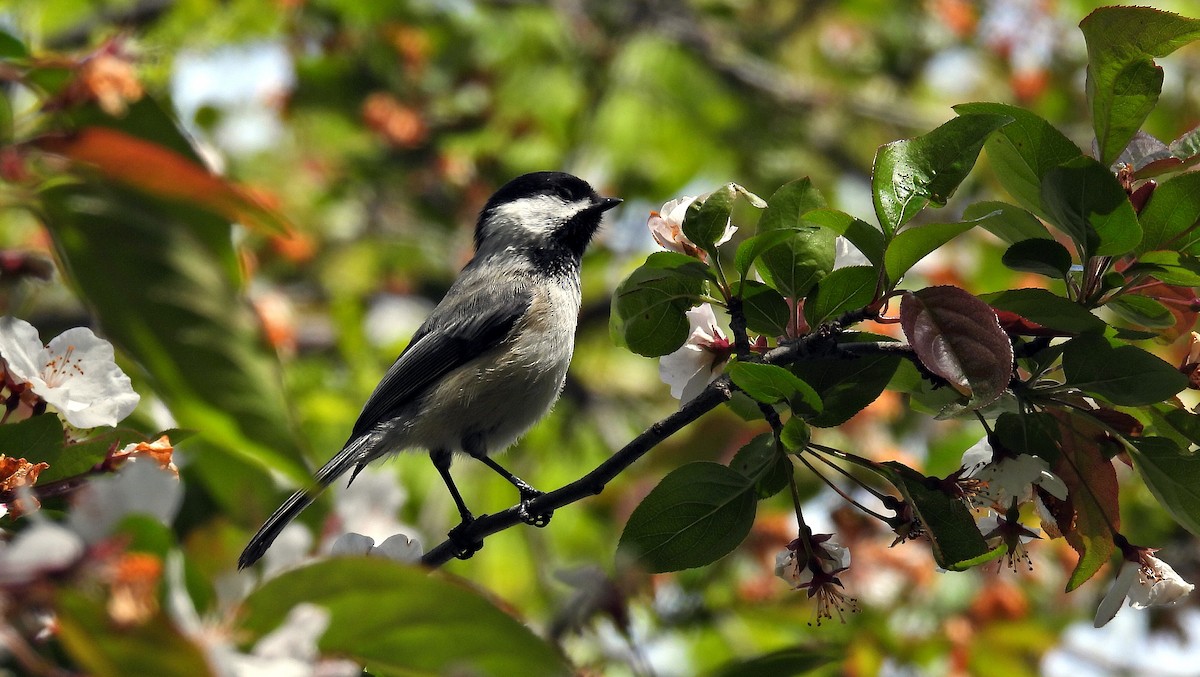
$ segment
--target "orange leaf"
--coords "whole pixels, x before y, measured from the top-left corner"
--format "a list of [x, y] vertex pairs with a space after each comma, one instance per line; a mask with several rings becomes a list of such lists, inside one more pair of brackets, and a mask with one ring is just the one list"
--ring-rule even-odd
[[1120, 525], [1117, 477], [1112, 463], [1106, 456], [1100, 445], [1105, 436], [1105, 430], [1090, 418], [1057, 411], [1050, 411], [1058, 422], [1061, 439], [1060, 454], [1053, 470], [1068, 487], [1068, 497], [1055, 513], [1058, 526], [1067, 541], [1081, 556], [1068, 582], [1067, 591], [1073, 590], [1094, 575], [1108, 560], [1114, 548], [1113, 535]]
[[43, 137], [38, 145], [45, 150], [96, 167], [107, 177], [142, 191], [164, 198], [188, 202], [229, 219], [271, 234], [286, 235], [292, 230], [289, 222], [280, 214], [269, 208], [243, 188], [216, 175], [191, 159], [160, 145], [110, 128], [94, 126], [84, 128], [69, 136]]

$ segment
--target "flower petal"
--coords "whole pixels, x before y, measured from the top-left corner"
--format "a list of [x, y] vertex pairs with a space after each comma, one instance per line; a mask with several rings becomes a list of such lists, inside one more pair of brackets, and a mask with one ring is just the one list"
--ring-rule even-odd
[[399, 562], [414, 563], [420, 560], [423, 553], [420, 542], [410, 538], [405, 534], [400, 533], [389, 537], [373, 549], [371, 554], [381, 556]]
[[8, 584], [24, 582], [42, 573], [62, 570], [72, 565], [84, 554], [85, 546], [82, 540], [70, 530], [50, 521], [41, 521], [35, 525], [18, 533], [0, 552], [0, 582]]
[[71, 425], [80, 428], [115, 425], [130, 414], [139, 402], [140, 396], [134, 391], [130, 380], [114, 361], [114, 351], [111, 344], [95, 335], [89, 328], [77, 327], [68, 330], [53, 339], [40, 353], [41, 377], [46, 387], [34, 387], [35, 392], [58, 410]]
[[263, 658], [300, 660], [310, 664], [318, 655], [317, 641], [324, 633], [330, 623], [330, 611], [314, 604], [305, 602], [297, 605], [291, 609], [280, 626], [260, 639], [253, 649], [253, 655]]
[[1035, 481], [1041, 488], [1060, 500], [1065, 500], [1068, 494], [1068, 490], [1063, 480], [1052, 472], [1048, 470], [1042, 472], [1040, 478]]
[[704, 390], [721, 372], [721, 368], [715, 368], [710, 364], [696, 372], [685, 384], [679, 397], [681, 405], [691, 401], [701, 394]]
[[130, 459], [113, 475], [95, 478], [79, 491], [68, 519], [68, 526], [88, 542], [94, 543], [108, 536], [116, 525], [126, 516], [132, 514], [145, 514], [169, 525], [177, 512], [182, 500], [182, 486], [177, 476], [159, 466], [151, 459]]
[[705, 368], [711, 360], [704, 350], [686, 344], [678, 350], [660, 358], [659, 363], [659, 369], [660, 379], [670, 386], [671, 396], [682, 400], [685, 391], [692, 382]]
[[9, 372], [16, 380], [27, 383], [35, 378], [39, 378], [40, 366], [36, 361], [43, 348], [37, 329], [24, 320], [10, 316], [2, 316], [0, 320], [0, 355], [6, 363]]
[[961, 467], [967, 470], [967, 476], [975, 476], [981, 469], [992, 461], [994, 456], [994, 451], [987, 438], [988, 437], [984, 437], [964, 452], [961, 461]]
[[1177, 574], [1169, 564], [1149, 554], [1144, 554], [1143, 564], [1150, 570], [1152, 577], [1148, 577], [1146, 570], [1139, 568], [1138, 584], [1132, 587], [1129, 594], [1131, 606], [1138, 608], [1145, 608], [1151, 606], [1169, 606], [1174, 604], [1192, 591], [1195, 587]]
[[368, 536], [352, 532], [341, 534], [334, 542], [330, 550], [330, 554], [336, 556], [348, 555], [346, 556], [369, 555], [374, 545], [374, 539]]
[[1094, 622], [1094, 627], [1101, 628], [1114, 618], [1129, 594], [1131, 588], [1138, 576], [1140, 566], [1135, 562], [1124, 561], [1118, 575], [1098, 606]]

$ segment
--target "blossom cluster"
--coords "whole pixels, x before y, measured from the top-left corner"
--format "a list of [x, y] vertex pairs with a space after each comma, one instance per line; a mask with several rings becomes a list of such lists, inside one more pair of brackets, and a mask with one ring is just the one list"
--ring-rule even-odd
[[[239, 650], [233, 631], [238, 596], [250, 590], [254, 576], [244, 571], [239, 585], [225, 586], [232, 594], [207, 615], [198, 613], [184, 582], [182, 555], [176, 551], [163, 556], [129, 548], [129, 535], [123, 531], [126, 518], [136, 515], [170, 527], [184, 499], [171, 437], [164, 435], [111, 446], [101, 461], [82, 474], [39, 485], [39, 478], [53, 469], [50, 463], [0, 455], [0, 519], [22, 519], [21, 529], [0, 530], [0, 630], [11, 641], [45, 642], [58, 632], [55, 612], [38, 590], [67, 581], [99, 581], [104, 587], [108, 617], [118, 628], [150, 623], [163, 611], [181, 633], [201, 648], [216, 675], [298, 674], [357, 675], [362, 670], [351, 662], [320, 657], [317, 642], [329, 624], [329, 611], [313, 605], [298, 605], [280, 626], [245, 652]], [[88, 441], [91, 428], [116, 426], [133, 412], [140, 399], [128, 377], [116, 363], [113, 346], [86, 328], [69, 329], [44, 345], [33, 325], [11, 316], [0, 318], [0, 367], [7, 392], [3, 422], [13, 424], [40, 416], [58, 415], [68, 426], [63, 457]], [[330, 554], [370, 554], [413, 563], [421, 556], [421, 544], [401, 532], [375, 546], [373, 538], [355, 533], [330, 534]], [[379, 524], [378, 510], [354, 508], [356, 519], [343, 525], [379, 532], [375, 527], [395, 529], [401, 525]], [[54, 521], [39, 510], [40, 500], [50, 496], [67, 496], [69, 508], [63, 521]], [[275, 573], [308, 558], [309, 538], [287, 562], [275, 557]], [[381, 496], [377, 487], [371, 503], [397, 508], [404, 498]], [[365, 477], [361, 488], [372, 489], [371, 477]]]
[[[1017, 453], [1002, 446], [991, 431], [963, 453], [960, 469], [938, 483], [940, 490], [963, 501], [994, 558], [1000, 567], [1034, 569], [1027, 544], [1043, 537], [1043, 531], [1056, 538], [1072, 525], [1056, 525], [1052, 506], [1066, 504], [1073, 498], [1067, 483], [1054, 472], [1048, 459], [1027, 451]], [[735, 341], [719, 320], [713, 303], [698, 303], [685, 312], [690, 329], [685, 342], [677, 350], [660, 358], [659, 375], [682, 405], [692, 400], [721, 375], [735, 355]], [[816, 599], [818, 621], [855, 609], [855, 601], [845, 594], [839, 574], [850, 569], [849, 550], [832, 540], [832, 534], [814, 534], [801, 522], [798, 537], [777, 554], [775, 571], [795, 590], [807, 590], [808, 597]], [[1110, 621], [1126, 599], [1134, 608], [1173, 605], [1194, 589], [1167, 564], [1153, 555], [1152, 549], [1129, 545], [1113, 527], [1113, 541], [1122, 546], [1123, 564], [1094, 619], [1098, 627]], [[690, 209], [705, 202], [711, 194], [673, 199], [649, 215], [647, 226], [654, 242], [664, 249], [708, 263], [720, 277], [720, 262], [709, 261], [716, 247], [730, 241], [738, 229], [728, 220], [707, 249], [689, 240], [684, 226]], [[929, 535], [908, 502], [876, 494], [897, 514], [884, 520], [899, 535], [892, 545]], [[1200, 334], [1193, 333], [1190, 349], [1178, 369], [1187, 376], [1193, 388], [1200, 387]], [[836, 238], [834, 268], [869, 263], [844, 236]], [[785, 299], [794, 313], [785, 336], [775, 338], [782, 342], [807, 332], [800, 309], [804, 299]], [[1030, 513], [1040, 516], [1042, 530], [1024, 523]], [[1101, 409], [1085, 398], [1084, 408]], [[732, 312], [732, 303], [725, 292], [726, 310]], [[1056, 458], [1059, 450], [1050, 450], [1049, 458]], [[737, 193], [745, 190], [730, 183]], [[777, 440], [781, 430], [775, 424]]]

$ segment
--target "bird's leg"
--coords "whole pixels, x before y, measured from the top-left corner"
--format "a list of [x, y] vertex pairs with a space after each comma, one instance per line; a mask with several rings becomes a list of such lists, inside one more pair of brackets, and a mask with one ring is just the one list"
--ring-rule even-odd
[[544, 494], [506, 469], [493, 459], [488, 456], [480, 438], [473, 436], [464, 440], [463, 449], [474, 458], [482, 462], [517, 488], [520, 496], [519, 516], [524, 523], [540, 528], [548, 525], [553, 514], [553, 510], [535, 514], [529, 509], [529, 502]]
[[430, 451], [430, 458], [439, 473], [452, 496], [460, 513], [461, 522], [447, 534], [457, 549], [455, 556], [460, 559], [468, 559], [483, 546], [482, 541], [477, 539], [473, 540], [468, 540], [462, 537], [461, 531], [471, 524], [475, 518], [467, 507], [450, 473], [452, 455], [449, 450], [439, 449]]

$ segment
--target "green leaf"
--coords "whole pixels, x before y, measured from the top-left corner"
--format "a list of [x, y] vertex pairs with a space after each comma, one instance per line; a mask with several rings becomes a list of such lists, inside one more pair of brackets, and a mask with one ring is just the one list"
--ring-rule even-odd
[[572, 670], [555, 648], [468, 586], [442, 579], [421, 568], [407, 566], [381, 558], [342, 558], [324, 560], [271, 578], [246, 598], [239, 617], [243, 620], [237, 636], [250, 645], [278, 626], [296, 604], [310, 602], [330, 612], [329, 626], [317, 645], [323, 655], [347, 657], [361, 664], [371, 675], [405, 677], [457, 674], [503, 675], [513, 674], [555, 676], [571, 674]]
[[811, 429], [807, 422], [802, 418], [798, 416], [792, 416], [784, 425], [780, 433], [780, 440], [789, 452], [793, 453], [801, 451], [808, 445], [811, 440]]
[[1173, 326], [1176, 321], [1174, 316], [1165, 305], [1149, 297], [1131, 294], [1125, 294], [1106, 303], [1105, 307], [1127, 322], [1131, 324], [1152, 329], [1161, 329]]
[[[1030, 111], [1011, 105], [996, 103], [970, 103], [953, 106], [956, 112], [962, 114], [987, 114], [1008, 116], [1014, 120], [988, 137], [984, 146], [996, 176], [1004, 187], [1023, 207], [1040, 216], [1046, 216], [1042, 203], [1040, 186], [1043, 178], [1048, 171], [1062, 163], [1082, 155], [1079, 148], [1048, 122]], [[1028, 239], [1029, 235], [1017, 239]]]
[[[929, 478], [899, 462], [887, 461], [880, 466], [886, 476], [913, 508], [917, 518], [927, 531], [935, 560], [940, 567], [954, 571], [964, 570], [976, 564], [977, 560], [995, 552], [989, 549], [966, 503], [940, 489], [936, 478]], [[998, 556], [1001, 548], [992, 556]]]
[[1057, 279], [1064, 279], [1072, 266], [1072, 254], [1057, 241], [1046, 239], [1031, 239], [1015, 243], [1008, 248], [1002, 256], [1002, 264], [1013, 270], [1038, 274]]
[[1088, 157], [1079, 157], [1050, 170], [1044, 175], [1041, 187], [1041, 197], [1051, 222], [1063, 230], [1087, 256], [1099, 255], [1103, 256], [1122, 255], [1134, 249], [1142, 239], [1142, 232], [1136, 215], [1121, 184], [1107, 167]]
[[826, 207], [825, 199], [807, 176], [790, 182], [782, 186], [768, 199], [767, 204], [758, 224], [758, 233], [763, 233], [774, 230], [795, 228], [805, 225], [803, 217], [807, 212]]
[[756, 491], [753, 483], [742, 474], [725, 466], [710, 462], [697, 462], [684, 465], [671, 472], [646, 497], [632, 513], [621, 537], [617, 550], [631, 557], [649, 573], [662, 573], [707, 565], [728, 554], [746, 538], [753, 523], [756, 507]]
[[710, 677], [760, 677], [768, 675], [772, 677], [790, 677], [809, 674], [816, 669], [843, 658], [835, 651], [826, 647], [817, 648], [798, 646], [775, 651], [748, 659], [737, 659], [723, 665]]
[[1131, 454], [1135, 467], [1157, 500], [1179, 524], [1195, 535], [1200, 536], [1200, 456], [1183, 450], [1173, 441], [1164, 437], [1143, 437], [1129, 439], [1135, 450]]
[[1067, 343], [1062, 356], [1062, 365], [1067, 384], [1117, 405], [1126, 406], [1139, 406], [1157, 403], [1172, 397], [1187, 386], [1188, 379], [1176, 369], [1155, 355], [1131, 345], [1115, 345], [1101, 335], [1085, 335], [1074, 338]]
[[1010, 245], [1029, 239], [1053, 239], [1045, 225], [1029, 211], [1003, 202], [983, 201], [971, 205], [966, 208], [963, 215], [964, 220], [978, 221], [980, 226]]
[[734, 283], [733, 292], [736, 297], [740, 298], [748, 329], [752, 332], [769, 336], [783, 336], [786, 332], [792, 310], [779, 292], [763, 283], [744, 279]]
[[1084, 307], [1045, 289], [1023, 288], [982, 295], [981, 299], [997, 309], [1009, 311], [1047, 328], [1073, 333], [1103, 332], [1107, 326], [1103, 321]]
[[794, 232], [792, 236], [781, 243], [763, 252], [758, 259], [757, 269], [764, 281], [789, 298], [802, 298], [832, 271], [836, 252], [836, 234], [824, 228], [805, 228]]
[[[64, 446], [65, 439], [63, 425], [58, 416], [51, 414], [45, 414], [9, 424], [0, 425], [0, 454], [11, 457], [24, 458], [34, 463], [56, 461]], [[43, 474], [50, 472], [49, 468]]]
[[292, 426], [277, 359], [260, 335], [260, 325], [241, 293], [238, 266], [232, 244], [231, 223], [185, 203], [172, 203], [114, 184], [83, 181], [45, 189], [40, 195], [46, 225], [72, 282], [99, 318], [106, 336], [145, 370], [156, 394], [164, 400], [181, 426], [202, 431], [197, 440], [209, 461], [197, 465], [207, 489], [248, 521], [256, 521], [274, 500], [271, 473], [279, 473], [298, 485], [309, 481], [299, 441]]
[[768, 404], [774, 404], [786, 400], [801, 404], [799, 414], [812, 414], [819, 413], [822, 407], [820, 398], [812, 388], [789, 370], [779, 366], [739, 361], [730, 365], [727, 372], [734, 385], [758, 401]]
[[768, 498], [787, 487], [792, 471], [791, 462], [778, 450], [773, 434], [767, 433], [756, 437], [740, 449], [730, 462], [729, 467], [754, 482], [758, 500]]
[[688, 207], [682, 227], [683, 233], [692, 243], [707, 251], [713, 252], [715, 242], [721, 238], [726, 231], [736, 194], [733, 184], [726, 184], [712, 193], [702, 202], [698, 199], [692, 202]]
[[951, 386], [970, 397], [969, 408], [976, 409], [988, 405], [1000, 397], [1008, 387], [1012, 372], [1013, 351], [1010, 340], [1001, 327], [994, 311], [988, 304], [963, 290], [952, 286], [937, 286], [904, 293], [900, 311], [900, 323], [906, 337], [924, 366], [949, 382]]
[[705, 265], [693, 258], [671, 252], [656, 252], [648, 257], [646, 262], [620, 284], [614, 293], [610, 320], [614, 333], [622, 338], [631, 351], [649, 357], [655, 357], [668, 354], [679, 348], [687, 339], [690, 329], [686, 311], [699, 303], [704, 292], [705, 280], [699, 269], [708, 270]]
[[1169, 179], [1156, 187], [1149, 200], [1138, 215], [1143, 231], [1142, 239], [1136, 253], [1162, 249], [1186, 251], [1200, 241], [1200, 229], [1195, 228], [1200, 218], [1200, 172], [1188, 172]]
[[873, 199], [877, 216], [889, 240], [898, 229], [928, 204], [943, 207], [970, 171], [988, 135], [1012, 120], [1010, 116], [991, 114], [967, 114], [953, 119], [920, 137], [893, 142], [880, 147], [875, 158], [872, 174]]
[[21, 40], [6, 30], [0, 29], [0, 59], [22, 59], [28, 57], [29, 53], [27, 48]]
[[[210, 494], [247, 522], [255, 522], [275, 507], [275, 481], [279, 475], [298, 485], [309, 482], [302, 444], [292, 424], [276, 354], [265, 344], [259, 322], [241, 292], [241, 267], [233, 243], [233, 226], [229, 219], [192, 200], [169, 200], [100, 176], [50, 187], [39, 194], [42, 217], [67, 274], [102, 325], [106, 337], [138, 364], [181, 426], [202, 432], [191, 444], [195, 453], [208, 459], [192, 468]], [[196, 163], [199, 157], [174, 120], [152, 97], [144, 96], [119, 119], [106, 114], [93, 104], [70, 111], [78, 125], [110, 128], [148, 147], [161, 147]]]
[[157, 517], [142, 512], [125, 515], [114, 527], [112, 537], [120, 539], [126, 552], [139, 552], [152, 554], [164, 560], [177, 543], [177, 538], [171, 527], [159, 521]]
[[994, 425], [994, 434], [1000, 445], [1015, 454], [1037, 456], [1052, 465], [1057, 462], [1059, 455], [1058, 425], [1050, 414], [1039, 412], [1003, 412], [997, 419]]
[[1191, 164], [1191, 161], [1200, 156], [1200, 125], [1186, 132], [1170, 143], [1168, 148], [1170, 153], [1175, 157], [1187, 164]]
[[14, 137], [14, 115], [11, 102], [7, 92], [0, 92], [0, 144], [7, 145], [11, 143]]
[[875, 226], [841, 211], [830, 209], [818, 209], [803, 214], [804, 221], [827, 228], [844, 237], [862, 253], [876, 267], [882, 263], [885, 246], [884, 234]]
[[735, 257], [735, 266], [740, 276], [746, 277], [752, 266], [764, 252], [790, 239], [798, 233], [810, 229], [805, 227], [798, 227], [767, 231], [746, 239], [739, 245]]
[[1191, 287], [1200, 287], [1200, 259], [1194, 256], [1176, 251], [1159, 250], [1148, 252], [1138, 257], [1137, 262], [1126, 271], [1126, 275], [1145, 274], [1167, 284], [1172, 285]]
[[[1200, 416], [1187, 410], [1170, 407], [1163, 416], [1169, 426], [1183, 436], [1186, 441], [1195, 444], [1200, 444]], [[1161, 405], [1168, 408], [1168, 405]]]
[[[903, 359], [893, 354], [875, 354], [851, 358], [807, 358], [792, 365], [791, 369], [815, 390], [821, 399], [823, 408], [819, 415], [806, 419], [809, 424], [819, 427], [833, 427], [844, 423], [876, 399], [886, 387]], [[849, 333], [843, 335], [843, 339], [854, 341], [893, 340], [888, 337]]]
[[106, 429], [94, 432], [88, 438], [64, 445], [60, 443], [60, 447], [57, 452], [41, 459], [50, 464], [50, 468], [42, 472], [38, 479], [40, 483], [51, 482], [84, 474], [91, 470], [93, 466], [103, 461], [112, 447], [128, 443], [145, 440], [141, 434], [127, 429]]
[[804, 306], [804, 315], [810, 327], [816, 327], [828, 321], [836, 319], [845, 312], [864, 308], [876, 298], [877, 272], [875, 268], [868, 266], [850, 266], [834, 270], [824, 278], [809, 295]]
[[1095, 11], [1079, 23], [1088, 48], [1087, 89], [1101, 161], [1106, 165], [1111, 164], [1121, 153], [1156, 105], [1163, 81], [1163, 71], [1152, 59], [1166, 56], [1182, 46], [1200, 37], [1200, 21], [1145, 7], [1105, 7]]
[[56, 637], [76, 667], [95, 677], [125, 677], [129, 675], [209, 675], [211, 670], [205, 655], [199, 646], [191, 641], [161, 612], [144, 622], [130, 625], [119, 625], [112, 620], [104, 602], [91, 599], [64, 585], [55, 603]]
[[974, 227], [977, 222], [964, 222], [962, 223], [951, 223], [931, 224], [907, 229], [895, 236], [888, 244], [884, 256], [885, 268], [891, 287], [895, 286], [909, 269], [926, 256], [951, 240]]

